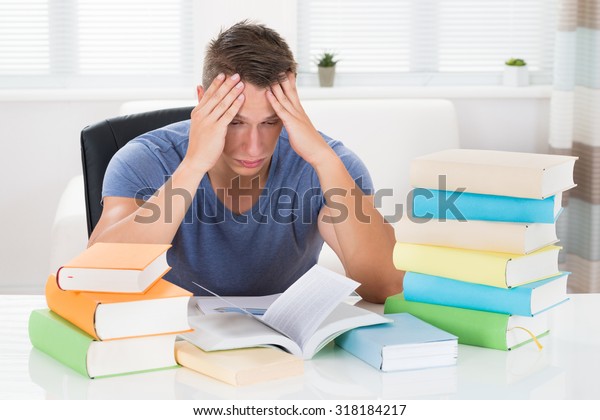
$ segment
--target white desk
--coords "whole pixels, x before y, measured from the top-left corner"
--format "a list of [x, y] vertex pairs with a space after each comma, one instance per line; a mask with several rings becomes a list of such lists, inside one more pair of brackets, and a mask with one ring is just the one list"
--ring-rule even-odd
[[[0, 296], [0, 399], [253, 399], [317, 400], [322, 399], [562, 399], [600, 399], [600, 295], [571, 295], [571, 301], [553, 310], [553, 328], [549, 336], [543, 339], [544, 348], [540, 353], [533, 344], [508, 352], [460, 345], [457, 367], [382, 374], [331, 343], [311, 360], [305, 363], [305, 375], [246, 387], [236, 388], [196, 373], [185, 368], [93, 380], [87, 379], [60, 364], [32, 347], [28, 339], [27, 322], [31, 310], [46, 307], [44, 296]], [[376, 310], [382, 307], [372, 306]]]

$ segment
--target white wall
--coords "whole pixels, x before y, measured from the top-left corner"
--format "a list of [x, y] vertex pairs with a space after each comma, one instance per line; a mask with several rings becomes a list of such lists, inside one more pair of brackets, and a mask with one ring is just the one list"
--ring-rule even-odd
[[[2, 237], [0, 244], [0, 254], [2, 258], [2, 275], [0, 281], [0, 293], [43, 293], [43, 286], [49, 273], [58, 267], [49, 267], [50, 249], [50, 231], [58, 199], [65, 185], [72, 176], [81, 173], [79, 134], [84, 126], [117, 114], [123, 100], [0, 101], [0, 141], [3, 149], [0, 155], [0, 165], [4, 182], [0, 206]], [[549, 100], [543, 98], [507, 99], [475, 98], [451, 98], [457, 108], [462, 143], [463, 147], [538, 152], [545, 152], [548, 132]]]
[[452, 99], [457, 111], [461, 136], [461, 148], [490, 149], [527, 152], [548, 153], [550, 98], [505, 98], [501, 99], [483, 98], [475, 99]]
[[2, 197], [0, 204], [2, 240], [0, 246], [3, 274], [0, 283], [0, 293], [41, 293], [49, 271], [50, 240], [50, 230], [60, 194], [70, 177], [81, 172], [79, 140], [79, 132], [87, 124], [115, 115], [120, 104], [116, 102], [80, 102], [72, 101], [50, 102], [12, 102], [0, 102], [0, 140], [1, 144], [0, 165], [3, 180]]

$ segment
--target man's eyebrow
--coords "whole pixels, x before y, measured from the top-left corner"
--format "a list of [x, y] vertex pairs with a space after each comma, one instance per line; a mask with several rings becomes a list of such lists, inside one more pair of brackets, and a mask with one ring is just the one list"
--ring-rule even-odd
[[[275, 119], [279, 119], [278, 115], [275, 113], [263, 119], [263, 121], [273, 120]], [[235, 119], [243, 121], [247, 121], [248, 119], [242, 115], [241, 114], [237, 114], [233, 119]]]

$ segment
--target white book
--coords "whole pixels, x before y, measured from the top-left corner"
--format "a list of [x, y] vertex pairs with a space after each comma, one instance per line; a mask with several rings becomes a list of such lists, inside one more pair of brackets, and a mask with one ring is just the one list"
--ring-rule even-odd
[[[465, 192], [538, 199], [542, 199], [574, 187], [573, 175], [574, 165], [578, 157], [570, 156], [490, 150], [460, 149], [451, 149], [430, 154], [413, 159], [410, 166], [410, 184], [415, 187], [454, 191], [465, 187]], [[444, 181], [444, 186], [440, 186], [440, 176]]]
[[440, 220], [435, 218], [426, 221], [412, 220], [407, 216], [401, 219], [395, 227], [397, 241], [401, 242], [476, 250], [516, 254], [528, 254], [551, 244], [558, 242], [555, 223], [521, 223], [468, 220], [464, 221], [451, 219]]
[[[275, 300], [261, 317], [252, 314], [239, 307], [237, 312], [213, 313], [189, 318], [189, 322], [194, 331], [182, 335], [183, 338], [206, 351], [263, 346], [277, 346], [303, 359], [310, 359], [324, 346], [345, 331], [361, 326], [390, 322], [387, 318], [367, 310], [342, 302], [358, 287], [359, 283], [323, 267], [315, 265]], [[226, 304], [232, 304], [226, 300]]]

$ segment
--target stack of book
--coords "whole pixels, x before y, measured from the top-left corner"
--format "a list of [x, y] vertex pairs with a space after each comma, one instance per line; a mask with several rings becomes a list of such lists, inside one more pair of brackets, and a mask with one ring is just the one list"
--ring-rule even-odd
[[556, 220], [560, 213], [562, 192], [573, 187], [573, 170], [576, 157], [565, 156], [482, 150], [455, 149], [435, 153], [415, 159], [411, 164], [411, 183], [414, 188], [409, 202], [413, 207], [397, 226], [397, 240], [393, 257], [396, 268], [405, 271], [404, 293], [388, 297], [385, 304], [384, 313], [407, 312], [459, 337], [459, 343], [504, 350], [510, 350], [533, 340], [549, 331], [548, 310], [567, 300], [566, 287], [568, 273], [559, 271]]
[[93, 378], [174, 367], [178, 367], [174, 354], [176, 336], [180, 333], [191, 331], [188, 321], [188, 304], [191, 293], [163, 279], [163, 275], [170, 269], [166, 259], [166, 251], [171, 245], [96, 243], [47, 278], [45, 293], [48, 307], [32, 311], [29, 320], [29, 338], [34, 347], [85, 376]]

